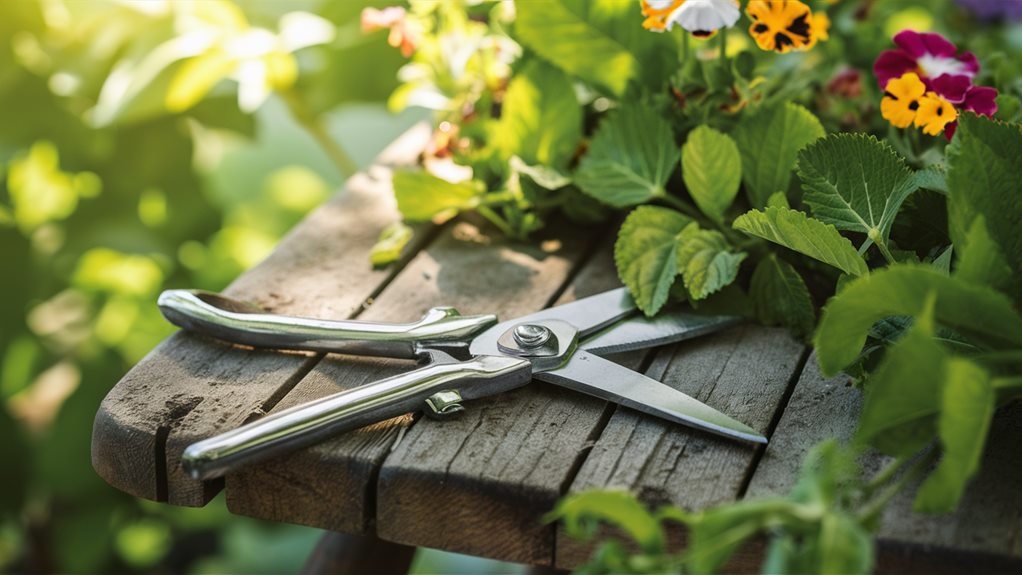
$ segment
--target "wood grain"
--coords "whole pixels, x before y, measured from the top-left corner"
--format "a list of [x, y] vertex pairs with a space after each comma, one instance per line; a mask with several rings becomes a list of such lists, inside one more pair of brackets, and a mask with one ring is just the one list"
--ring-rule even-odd
[[[654, 419], [625, 408], [618, 408], [571, 484], [570, 493], [576, 493], [592, 489], [618, 489], [633, 492], [648, 506], [672, 505], [695, 511], [734, 500], [743, 488], [760, 448]], [[767, 433], [776, 413], [782, 409], [791, 383], [800, 371], [806, 349], [781, 329], [745, 325], [666, 348], [657, 355], [647, 374], [730, 415], [763, 433]], [[557, 567], [571, 568], [587, 560], [593, 546], [572, 539], [560, 528], [557, 537]], [[676, 545], [680, 540], [680, 532], [670, 534]]]
[[[393, 448], [402, 453], [410, 444], [418, 455], [438, 456], [440, 451], [420, 454], [422, 430], [436, 427], [445, 439], [432, 449], [459, 451], [463, 436], [481, 423], [479, 418], [512, 401], [505, 395], [494, 403], [478, 401], [468, 404], [466, 417], [441, 423], [422, 419], [400, 438], [412, 420], [406, 417], [338, 437], [302, 451], [227, 477], [227, 506], [235, 513], [347, 532], [372, 532], [376, 509], [376, 486], [381, 464]], [[535, 244], [515, 244], [469, 222], [460, 222], [445, 230], [435, 242], [418, 254], [362, 316], [363, 320], [402, 321], [419, 316], [431, 306], [450, 305], [467, 314], [492, 312], [505, 319], [542, 309], [556, 296], [571, 272], [589, 251], [594, 235], [569, 226], [551, 230], [563, 240], [540, 240]], [[384, 361], [356, 363], [340, 356], [330, 356], [288, 393], [278, 408], [300, 403], [393, 373]], [[403, 521], [433, 530], [439, 508], [447, 508], [440, 486], [430, 483], [417, 494], [417, 506], [402, 509]], [[416, 514], [427, 507], [427, 514]]]
[[[982, 565], [995, 572], [1011, 565], [1016, 573], [1022, 570], [1022, 468], [1018, 464], [1018, 446], [1022, 441], [1022, 405], [1017, 403], [1000, 411], [994, 419], [980, 473], [970, 484], [957, 512], [943, 515], [921, 515], [912, 512], [914, 486], [893, 500], [885, 512], [881, 531], [879, 565], [885, 572], [956, 572], [971, 565]], [[820, 374], [816, 358], [811, 357], [766, 451], [750, 482], [747, 497], [787, 493], [794, 484], [804, 456], [813, 445], [827, 438], [848, 439], [853, 435], [862, 403], [861, 391], [850, 386], [844, 376], [826, 379]], [[889, 460], [873, 453], [863, 461], [867, 472], [874, 472]]]
[[[378, 532], [381, 537], [403, 543], [448, 549], [458, 552], [532, 564], [551, 564], [553, 553], [553, 527], [542, 524], [542, 516], [551, 510], [566, 488], [586, 451], [591, 447], [604, 422], [606, 402], [536, 381], [523, 390], [468, 405], [468, 412], [457, 422], [420, 421], [382, 465], [378, 494]], [[620, 286], [613, 265], [611, 243], [607, 241], [556, 302], [562, 303]], [[631, 353], [614, 359], [636, 368], [645, 353]]]
[[[119, 382], [102, 402], [94, 424], [92, 457], [94, 469], [110, 484], [135, 496], [183, 505], [203, 505], [220, 490], [220, 482], [196, 482], [185, 476], [179, 468], [179, 457], [185, 445], [239, 425], [253, 415], [269, 408], [317, 362], [318, 356], [249, 350], [178, 332], [158, 346]], [[351, 178], [343, 191], [313, 213], [287, 235], [269, 258], [241, 276], [226, 291], [229, 295], [255, 302], [275, 312], [328, 318], [351, 317], [391, 278], [393, 271], [371, 269], [367, 255], [383, 227], [399, 218], [390, 192], [387, 166], [412, 163], [428, 139], [429, 127], [420, 125], [395, 142], [381, 157], [381, 166]], [[420, 229], [417, 248], [429, 234]]]

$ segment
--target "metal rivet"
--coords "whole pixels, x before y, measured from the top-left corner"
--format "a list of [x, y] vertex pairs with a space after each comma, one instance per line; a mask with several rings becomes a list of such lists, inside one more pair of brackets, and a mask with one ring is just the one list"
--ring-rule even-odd
[[446, 390], [438, 392], [426, 399], [425, 403], [427, 407], [426, 414], [431, 417], [437, 419], [443, 419], [464, 411], [461, 394], [456, 390]]
[[515, 341], [522, 346], [526, 348], [533, 348], [541, 346], [549, 340], [551, 333], [549, 329], [541, 325], [527, 324], [523, 324], [516, 327], [513, 334]]

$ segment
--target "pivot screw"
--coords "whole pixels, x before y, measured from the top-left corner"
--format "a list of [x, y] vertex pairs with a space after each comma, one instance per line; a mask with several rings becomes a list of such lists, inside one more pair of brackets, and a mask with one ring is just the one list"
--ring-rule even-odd
[[551, 333], [549, 329], [541, 325], [529, 324], [523, 324], [518, 326], [514, 329], [513, 336], [516, 342], [524, 348], [535, 348], [541, 346], [550, 339]]

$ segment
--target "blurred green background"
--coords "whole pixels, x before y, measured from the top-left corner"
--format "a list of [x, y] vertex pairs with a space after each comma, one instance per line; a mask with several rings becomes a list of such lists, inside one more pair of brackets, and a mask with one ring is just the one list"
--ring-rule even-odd
[[[288, 229], [340, 187], [351, 163], [364, 167], [393, 138], [429, 114], [414, 109], [392, 115], [384, 106], [404, 57], [387, 43], [387, 32], [362, 33], [358, 17], [365, 3], [347, 0], [271, 2], [146, 2], [19, 0], [0, 2], [0, 252], [3, 264], [0, 294], [0, 572], [280, 573], [298, 571], [322, 532], [230, 516], [220, 497], [205, 509], [176, 508], [131, 498], [106, 485], [90, 468], [90, 433], [97, 406], [111, 385], [172, 330], [153, 305], [158, 292], [170, 286], [218, 290], [266, 255]], [[517, 572], [521, 568], [422, 551], [416, 559], [417, 572]]]

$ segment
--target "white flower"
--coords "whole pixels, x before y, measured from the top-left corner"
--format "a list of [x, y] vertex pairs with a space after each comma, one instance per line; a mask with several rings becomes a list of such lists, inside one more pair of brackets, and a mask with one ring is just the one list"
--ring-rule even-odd
[[668, 30], [675, 23], [679, 24], [682, 28], [696, 36], [703, 37], [709, 36], [721, 28], [728, 27], [733, 27], [740, 17], [739, 4], [737, 0], [687, 0], [667, 18]]

